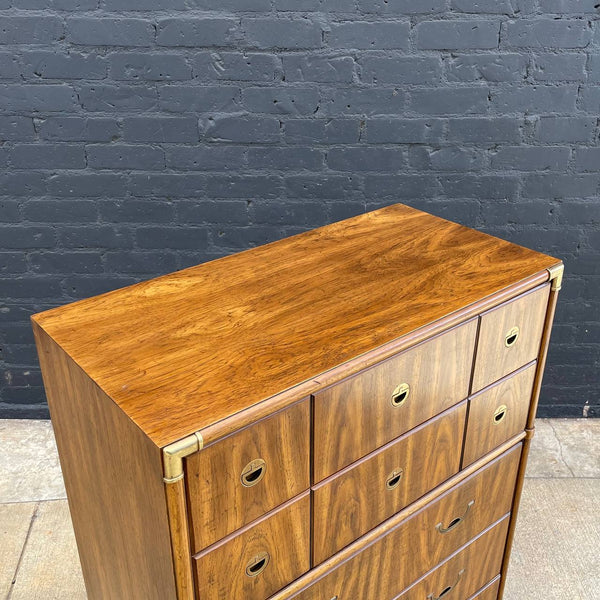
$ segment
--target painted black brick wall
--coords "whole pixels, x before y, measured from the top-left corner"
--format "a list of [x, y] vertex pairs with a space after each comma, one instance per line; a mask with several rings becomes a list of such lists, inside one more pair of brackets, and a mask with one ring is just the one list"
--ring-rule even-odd
[[600, 26], [598, 0], [0, 0], [0, 416], [38, 417], [47, 415], [28, 318], [32, 312], [101, 292], [360, 213], [398, 200], [565, 259], [567, 276], [560, 301], [539, 415], [598, 416], [600, 353], [600, 207], [599, 196]]

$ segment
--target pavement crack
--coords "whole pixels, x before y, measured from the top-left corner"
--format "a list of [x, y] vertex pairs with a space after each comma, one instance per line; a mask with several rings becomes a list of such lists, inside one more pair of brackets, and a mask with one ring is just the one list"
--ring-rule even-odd
[[566, 461], [564, 457], [563, 448], [562, 442], [552, 422], [549, 423], [551, 428], [558, 445], [560, 458], [565, 467], [567, 468], [571, 475], [571, 476], [575, 478], [575, 475], [572, 469]]
[[34, 509], [26, 536], [23, 545], [11, 582], [9, 590], [5, 600], [10, 600], [18, 575], [29, 540], [32, 531], [33, 525], [37, 517], [40, 505], [40, 502], [37, 502]]

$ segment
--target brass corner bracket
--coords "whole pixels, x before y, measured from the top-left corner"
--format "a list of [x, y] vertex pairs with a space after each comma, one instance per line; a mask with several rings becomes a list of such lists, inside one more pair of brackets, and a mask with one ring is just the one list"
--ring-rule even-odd
[[164, 479], [164, 483], [174, 483], [183, 478], [183, 458], [184, 458], [203, 448], [203, 439], [201, 433], [197, 432], [163, 448], [163, 457]]
[[564, 270], [564, 264], [560, 262], [560, 264], [552, 266], [547, 269], [550, 274], [550, 281], [552, 282], [551, 289], [554, 291], [558, 291], [561, 289]]

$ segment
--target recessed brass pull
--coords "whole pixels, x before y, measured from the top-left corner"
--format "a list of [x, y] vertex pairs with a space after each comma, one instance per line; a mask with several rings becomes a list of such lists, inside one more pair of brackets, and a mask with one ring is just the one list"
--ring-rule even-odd
[[447, 527], [444, 527], [442, 523], [437, 523], [436, 528], [440, 534], [445, 534], [451, 531], [457, 527], [461, 523], [465, 520], [472, 506], [474, 505], [475, 501], [473, 500], [468, 503], [468, 504], [466, 509], [462, 516], [454, 518], [448, 525]]
[[394, 390], [391, 397], [391, 402], [394, 407], [398, 407], [404, 404], [407, 400], [410, 393], [410, 388], [409, 384], [405, 383], [400, 383]]
[[255, 459], [246, 465], [243, 470], [240, 477], [242, 485], [246, 487], [250, 487], [254, 486], [260, 482], [264, 476], [266, 471], [266, 462], [262, 459]]
[[494, 412], [493, 419], [493, 423], [495, 424], [499, 424], [504, 420], [506, 416], [508, 411], [508, 407], [505, 405], [500, 405]]
[[386, 480], [386, 489], [391, 490], [395, 489], [400, 483], [403, 476], [403, 469], [400, 468], [395, 470], [389, 474]]
[[505, 337], [505, 347], [512, 347], [516, 343], [520, 333], [520, 329], [517, 325], [509, 330]]
[[458, 574], [457, 580], [451, 586], [447, 586], [437, 597], [432, 593], [427, 596], [427, 600], [441, 600], [449, 595], [454, 589], [460, 581], [466, 569], [462, 569]]
[[264, 571], [268, 564], [270, 559], [270, 556], [268, 552], [261, 552], [252, 558], [248, 563], [246, 567], [245, 572], [248, 577], [255, 577]]

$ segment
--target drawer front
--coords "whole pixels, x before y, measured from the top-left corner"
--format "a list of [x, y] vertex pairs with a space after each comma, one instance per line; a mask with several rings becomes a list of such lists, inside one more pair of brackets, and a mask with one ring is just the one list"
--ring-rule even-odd
[[395, 597], [415, 581], [510, 511], [522, 445], [518, 444], [434, 501], [405, 521], [397, 525], [386, 534], [360, 552], [296, 595], [290, 596], [296, 600], [328, 600], [337, 596], [341, 600], [357, 598], [387, 600]]
[[510, 516], [506, 515], [503, 519], [473, 541], [463, 549], [413, 585], [405, 592], [398, 596], [396, 600], [438, 600], [446, 598], [467, 599], [478, 593], [487, 583], [500, 573], [508, 530]]
[[247, 524], [309, 488], [310, 484], [310, 405], [307, 399], [285, 410], [231, 435], [203, 449], [186, 460], [186, 475], [192, 544], [193, 551], [197, 552]]
[[205, 600], [264, 600], [307, 571], [310, 565], [310, 497], [308, 492], [298, 499], [288, 503], [274, 512], [195, 557], [194, 565], [199, 597]]
[[314, 398], [314, 482], [320, 481], [467, 397], [476, 333], [476, 320], [472, 320], [418, 345], [316, 394]]
[[313, 559], [315, 566], [345, 546], [458, 472], [459, 468], [466, 412], [466, 403], [462, 403], [428, 422], [329, 479], [322, 482], [313, 489]]
[[492, 581], [482, 589], [470, 598], [468, 600], [497, 600], [499, 592], [500, 584], [500, 577], [498, 576]]
[[524, 429], [526, 424], [537, 363], [534, 362], [512, 375], [502, 380], [498, 383], [480, 392], [469, 399], [469, 409], [463, 461], [463, 467], [467, 466]]
[[482, 314], [481, 318], [473, 380], [472, 392], [478, 391], [537, 358], [540, 345], [548, 300], [550, 284], [546, 284], [538, 288], [504, 304]]

